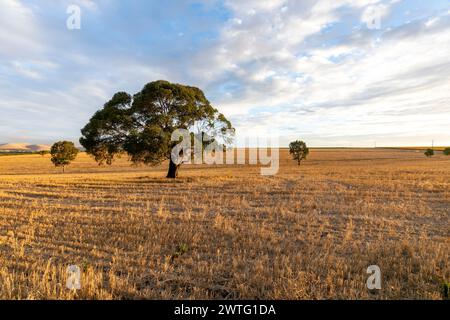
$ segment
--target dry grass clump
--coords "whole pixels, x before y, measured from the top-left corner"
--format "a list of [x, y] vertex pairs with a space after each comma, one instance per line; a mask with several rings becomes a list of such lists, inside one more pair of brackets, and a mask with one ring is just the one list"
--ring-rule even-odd
[[[111, 167], [99, 167], [83, 153], [68, 169], [68, 175], [51, 166], [48, 156], [13, 156], [0, 158], [0, 298], [9, 299], [245, 299], [390, 299], [443, 299], [442, 285], [450, 280], [449, 253], [450, 159], [441, 155], [428, 160], [419, 152], [400, 150], [313, 150], [309, 159], [300, 168], [289, 157], [287, 150], [281, 150], [281, 170], [277, 176], [261, 176], [257, 166], [186, 166], [181, 169], [181, 179], [174, 181], [165, 179], [165, 165], [154, 168], [132, 167], [123, 159]], [[366, 288], [366, 268], [373, 263], [381, 267], [383, 289], [372, 292]], [[66, 289], [66, 267], [74, 264], [82, 268], [81, 291]]]

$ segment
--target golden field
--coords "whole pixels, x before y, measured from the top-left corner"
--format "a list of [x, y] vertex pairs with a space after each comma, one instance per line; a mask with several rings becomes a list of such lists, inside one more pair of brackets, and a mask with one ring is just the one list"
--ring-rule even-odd
[[[133, 167], [124, 159], [109, 167], [99, 167], [84, 152], [63, 174], [51, 164], [49, 156], [29, 155], [0, 157], [0, 298], [7, 299], [348, 299], [443, 299], [443, 283], [450, 283], [450, 158], [439, 154], [428, 160], [422, 152], [388, 149], [314, 149], [307, 160], [299, 168], [286, 151], [282, 148], [279, 175], [261, 177], [258, 166], [241, 165], [227, 166], [182, 166], [179, 180], [165, 180], [166, 164], [156, 167]], [[366, 287], [366, 267], [376, 264], [381, 268], [382, 290], [369, 291]], [[82, 270], [81, 289], [77, 291], [66, 289], [66, 267], [77, 264]], [[188, 250], [183, 255], [180, 246]]]

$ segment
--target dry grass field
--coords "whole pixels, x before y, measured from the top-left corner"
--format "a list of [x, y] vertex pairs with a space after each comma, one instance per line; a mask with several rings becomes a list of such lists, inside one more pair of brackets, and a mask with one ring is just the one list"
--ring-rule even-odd
[[[63, 174], [52, 166], [48, 156], [31, 155], [0, 157], [0, 298], [13, 299], [276, 299], [443, 299], [442, 284], [450, 281], [450, 158], [440, 154], [428, 160], [422, 152], [388, 149], [315, 149], [300, 168], [290, 159], [287, 150], [281, 150], [280, 171], [277, 176], [260, 176], [258, 166], [183, 166], [177, 181], [165, 179], [166, 165], [155, 167], [133, 167], [123, 159], [109, 167], [99, 167], [84, 153]], [[74, 264], [82, 269], [82, 288], [77, 291], [66, 289], [66, 267]], [[382, 290], [370, 291], [366, 287], [367, 267], [374, 264], [380, 266], [382, 274]]]

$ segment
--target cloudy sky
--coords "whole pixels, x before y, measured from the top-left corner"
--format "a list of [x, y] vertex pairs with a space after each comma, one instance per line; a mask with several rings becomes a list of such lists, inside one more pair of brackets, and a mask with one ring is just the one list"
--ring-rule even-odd
[[[197, 86], [203, 89], [210, 101], [231, 120], [241, 135], [260, 136], [281, 136], [281, 145], [298, 136], [314, 146], [372, 146], [429, 145], [433, 138], [438, 145], [450, 145], [450, 2], [446, 0], [317, 0], [177, 0], [156, 1], [140, 0], [0, 0], [0, 143], [13, 142], [48, 143], [62, 139], [78, 141], [80, 130], [94, 113], [117, 91], [138, 92], [146, 82], [162, 79]], [[67, 7], [77, 5], [81, 10], [81, 29], [67, 29]]]

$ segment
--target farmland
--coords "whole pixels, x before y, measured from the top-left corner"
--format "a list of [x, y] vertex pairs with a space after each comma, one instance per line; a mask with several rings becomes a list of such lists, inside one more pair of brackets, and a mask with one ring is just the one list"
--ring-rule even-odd
[[[242, 165], [187, 165], [182, 167], [178, 180], [165, 179], [167, 164], [154, 167], [135, 167], [123, 158], [112, 165], [100, 167], [83, 152], [63, 175], [60, 169], [53, 167], [48, 156], [28, 155], [0, 157], [0, 298], [9, 299], [368, 299], [443, 299], [442, 284], [450, 282], [450, 157], [439, 154], [428, 160], [421, 151], [386, 149], [313, 149], [308, 159], [299, 166], [290, 158], [287, 149], [280, 150], [280, 172], [274, 176], [260, 176], [258, 166]], [[66, 289], [66, 267], [77, 264], [82, 270], [81, 289], [77, 291]], [[373, 291], [366, 288], [368, 265], [379, 265], [382, 275], [382, 289]]]

